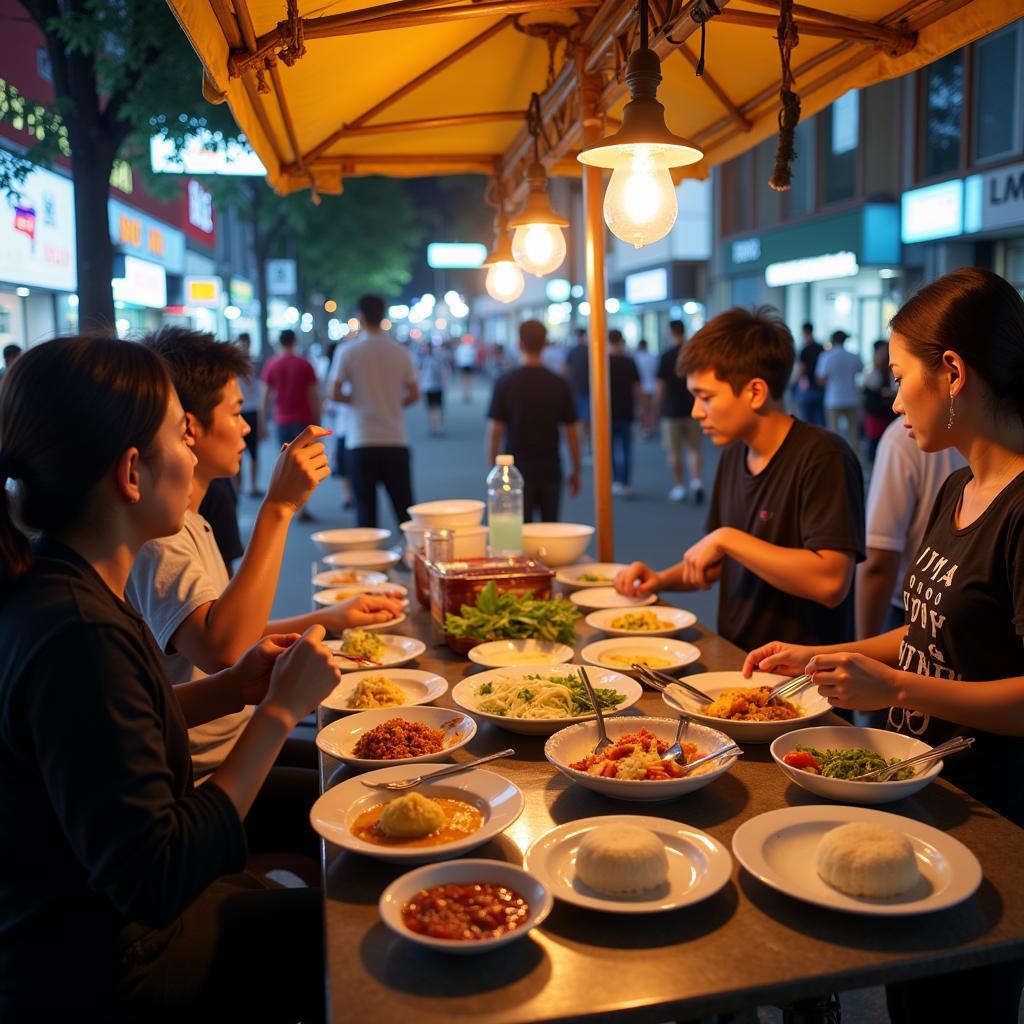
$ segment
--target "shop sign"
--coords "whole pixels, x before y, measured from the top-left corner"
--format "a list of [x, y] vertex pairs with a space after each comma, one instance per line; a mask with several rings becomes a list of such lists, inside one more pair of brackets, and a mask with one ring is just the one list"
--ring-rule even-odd
[[964, 180], [964, 231], [968, 233], [1014, 226], [1024, 224], [1024, 164], [1018, 163], [985, 173], [970, 176]]
[[765, 282], [770, 287], [779, 287], [816, 281], [837, 279], [856, 275], [860, 270], [855, 253], [847, 251], [839, 252], [770, 264], [765, 269]]
[[487, 247], [480, 243], [434, 242], [427, 245], [427, 263], [431, 268], [440, 269], [471, 269], [481, 267], [487, 256]]
[[166, 274], [163, 266], [129, 255], [125, 255], [115, 259], [115, 269], [112, 284], [114, 301], [137, 306], [162, 309], [167, 305], [167, 291]]
[[759, 260], [761, 256], [761, 244], [758, 236], [734, 241], [731, 247], [733, 263], [739, 265]]
[[69, 180], [46, 170], [39, 169], [31, 172], [19, 189], [19, 196], [0, 203], [0, 279], [15, 285], [41, 287], [58, 291], [75, 292], [76, 286], [74, 199], [73, 186]]
[[957, 179], [903, 193], [901, 201], [901, 236], [903, 243], [908, 244], [955, 236], [963, 233], [963, 180]]
[[183, 274], [185, 269], [185, 245], [183, 233], [112, 198], [108, 204], [109, 221], [112, 241], [125, 253], [147, 261], [161, 263], [168, 272], [175, 274]]
[[267, 172], [262, 162], [246, 142], [225, 141], [217, 138], [209, 130], [185, 136], [183, 148], [179, 150], [174, 141], [161, 135], [151, 137], [150, 147], [151, 165], [154, 172], [195, 175], [208, 174], [265, 177]]
[[229, 279], [229, 295], [231, 303], [243, 309], [253, 302], [254, 296], [254, 286], [249, 280], [241, 277], [234, 276]]
[[663, 301], [668, 298], [668, 273], [665, 267], [654, 269], [626, 275], [624, 281], [625, 297], [627, 302], [631, 304], [649, 303]]
[[297, 272], [296, 261], [291, 259], [277, 259], [267, 261], [266, 268], [267, 289], [269, 295], [284, 296], [293, 296], [297, 290]]
[[189, 233], [198, 237], [203, 241], [212, 244], [214, 233], [214, 207], [212, 194], [197, 181], [189, 180], [186, 191], [186, 226]]
[[220, 278], [215, 276], [187, 276], [185, 280], [185, 305], [191, 307], [220, 308], [222, 301], [222, 283]]

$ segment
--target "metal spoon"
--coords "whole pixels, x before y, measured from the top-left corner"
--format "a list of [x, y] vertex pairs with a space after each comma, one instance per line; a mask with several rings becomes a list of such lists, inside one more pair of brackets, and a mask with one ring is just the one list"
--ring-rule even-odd
[[662, 756], [662, 760], [669, 761], [676, 761], [679, 757], [683, 755], [683, 746], [690, 722], [689, 716], [681, 715], [678, 720], [673, 744], [668, 748]]
[[585, 667], [580, 666], [579, 670], [580, 676], [587, 691], [596, 715], [596, 721], [599, 738], [592, 752], [596, 755], [606, 748], [613, 746], [613, 742], [608, 736], [606, 729], [603, 713], [600, 707], [598, 699], [588, 677]]
[[515, 749], [510, 748], [468, 761], [450, 765], [431, 773], [400, 780], [384, 782], [373, 782], [362, 779], [363, 784], [369, 787], [393, 790], [403, 790], [415, 787], [424, 781], [433, 781], [438, 778], [457, 773], [497, 759], [514, 755]]
[[734, 744], [727, 746], [703, 756], [686, 765], [680, 766], [685, 774], [689, 774], [696, 768], [704, 764], [728, 755], [742, 756], [743, 752], [741, 748]]

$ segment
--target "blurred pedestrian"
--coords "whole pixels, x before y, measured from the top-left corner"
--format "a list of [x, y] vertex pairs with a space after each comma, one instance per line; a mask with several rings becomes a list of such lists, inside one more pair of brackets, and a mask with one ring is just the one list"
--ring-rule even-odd
[[590, 386], [589, 363], [589, 344], [587, 330], [580, 328], [575, 331], [575, 342], [566, 354], [564, 370], [564, 375], [568, 379], [583, 437], [584, 446], [589, 448], [590, 440]]
[[475, 343], [470, 338], [464, 338], [456, 349], [455, 356], [456, 365], [458, 369], [461, 382], [463, 402], [467, 403], [471, 401], [471, 385], [473, 377], [477, 370], [477, 355]]
[[825, 426], [824, 403], [824, 389], [818, 381], [816, 374], [819, 359], [826, 350], [814, 337], [813, 323], [805, 322], [802, 326], [802, 342], [794, 368], [794, 378], [793, 391], [798, 415], [800, 419], [818, 426]]
[[841, 433], [841, 426], [845, 428], [846, 437], [855, 454], [859, 455], [861, 450], [860, 435], [860, 417], [861, 397], [856, 378], [864, 368], [859, 357], [844, 347], [846, 342], [852, 336], [840, 329], [831, 334], [831, 346], [818, 360], [815, 375], [819, 384], [825, 388], [824, 405], [828, 429], [836, 433]]
[[704, 497], [702, 480], [703, 456], [701, 447], [702, 433], [700, 425], [691, 415], [695, 400], [677, 371], [678, 359], [685, 340], [685, 327], [681, 321], [675, 320], [669, 323], [669, 346], [659, 357], [656, 398], [661, 424], [663, 445], [674, 482], [668, 496], [671, 501], [685, 501], [688, 490], [684, 475], [684, 448], [689, 478], [689, 492], [695, 504], [702, 504]]
[[334, 456], [332, 463], [332, 475], [338, 478], [341, 486], [342, 494], [341, 508], [344, 512], [353, 509], [353, 503], [347, 446], [350, 412], [348, 403], [334, 400], [333, 388], [344, 347], [352, 343], [356, 336], [350, 333], [336, 343], [332, 351], [325, 382], [325, 393], [327, 400], [324, 404], [330, 408], [330, 420], [325, 411], [325, 418], [333, 427], [335, 439]]
[[621, 331], [614, 329], [609, 332], [609, 377], [612, 467], [613, 472], [612, 495], [631, 497], [632, 437], [641, 388], [641, 379], [635, 360], [626, 353], [624, 339]]
[[15, 360], [22, 352], [21, 347], [15, 344], [9, 344], [4, 346], [2, 351], [4, 362], [4, 366], [0, 371], [0, 375], [7, 372]]
[[424, 342], [420, 349], [418, 367], [420, 390], [424, 396], [428, 418], [428, 432], [430, 436], [443, 437], [443, 408], [444, 390], [447, 376], [444, 362], [437, 348], [429, 342]]
[[[250, 430], [245, 439], [246, 449], [249, 456], [249, 475], [250, 485], [248, 491], [249, 497], [259, 497], [263, 494], [258, 485], [259, 463], [259, 444], [262, 432], [260, 415], [263, 387], [258, 370], [252, 360], [251, 347], [251, 338], [249, 332], [241, 332], [235, 342], [254, 368], [249, 377], [238, 377], [243, 399], [241, 413]], [[242, 485], [242, 472], [240, 468], [238, 480], [240, 490]]]
[[889, 356], [888, 341], [879, 340], [874, 343], [872, 368], [864, 377], [863, 398], [863, 432], [866, 443], [867, 457], [870, 462], [874, 463], [880, 439], [888, 426], [897, 416], [892, 407], [896, 389], [889, 366]]
[[654, 438], [658, 418], [656, 400], [658, 356], [649, 349], [648, 342], [642, 338], [638, 343], [634, 358], [641, 382], [639, 418], [642, 432], [645, 439]]

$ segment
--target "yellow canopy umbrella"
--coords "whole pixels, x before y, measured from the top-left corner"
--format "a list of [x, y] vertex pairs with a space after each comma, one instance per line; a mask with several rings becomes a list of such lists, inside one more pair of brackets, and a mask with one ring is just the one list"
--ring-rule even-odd
[[[532, 92], [541, 92], [541, 117], [552, 144], [541, 157], [551, 173], [580, 173], [576, 152], [598, 141], [627, 98], [622, 73], [637, 36], [637, 6], [622, 0], [407, 0], [383, 3], [354, 0], [167, 0], [203, 63], [205, 95], [214, 102], [225, 102], [266, 167], [271, 185], [282, 194], [302, 188], [338, 193], [346, 176], [373, 174], [408, 176], [472, 172], [499, 176], [512, 204], [523, 198], [525, 171], [534, 154], [524, 121]], [[1024, 0], [812, 0], [815, 6], [781, 0], [650, 0], [650, 45], [663, 60], [660, 94], [669, 128], [702, 148], [705, 159], [681, 171], [700, 176], [777, 132], [783, 75], [778, 35], [781, 7], [797, 29], [785, 83], [800, 96], [803, 117], [814, 114], [851, 89], [863, 87], [915, 70], [1023, 15]], [[613, 558], [604, 303], [605, 291], [601, 168], [584, 168], [587, 288], [589, 294], [596, 509], [599, 559]], [[706, 57], [702, 77], [695, 74], [702, 49]]]

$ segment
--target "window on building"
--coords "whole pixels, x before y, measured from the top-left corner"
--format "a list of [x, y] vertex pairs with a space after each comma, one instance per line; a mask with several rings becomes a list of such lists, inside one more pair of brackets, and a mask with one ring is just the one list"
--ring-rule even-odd
[[923, 122], [922, 177], [928, 178], [957, 171], [960, 165], [964, 93], [964, 71], [962, 51], [958, 51], [930, 64], [923, 72]]
[[722, 230], [725, 235], [751, 230], [753, 226], [753, 154], [749, 151], [723, 165], [722, 172]]
[[999, 31], [975, 43], [973, 111], [974, 138], [973, 143], [973, 159], [980, 163], [1014, 155], [1021, 150], [1021, 82], [1019, 73], [1021, 40], [1021, 22]]
[[859, 93], [852, 89], [833, 103], [821, 116], [821, 193], [825, 204], [854, 198], [856, 192], [856, 160], [860, 134]]
[[816, 160], [815, 141], [815, 129], [816, 119], [812, 117], [798, 123], [795, 136], [795, 144], [796, 158], [792, 165], [792, 178], [790, 190], [785, 194], [788, 214], [792, 216], [811, 212], [815, 205], [814, 185]]

